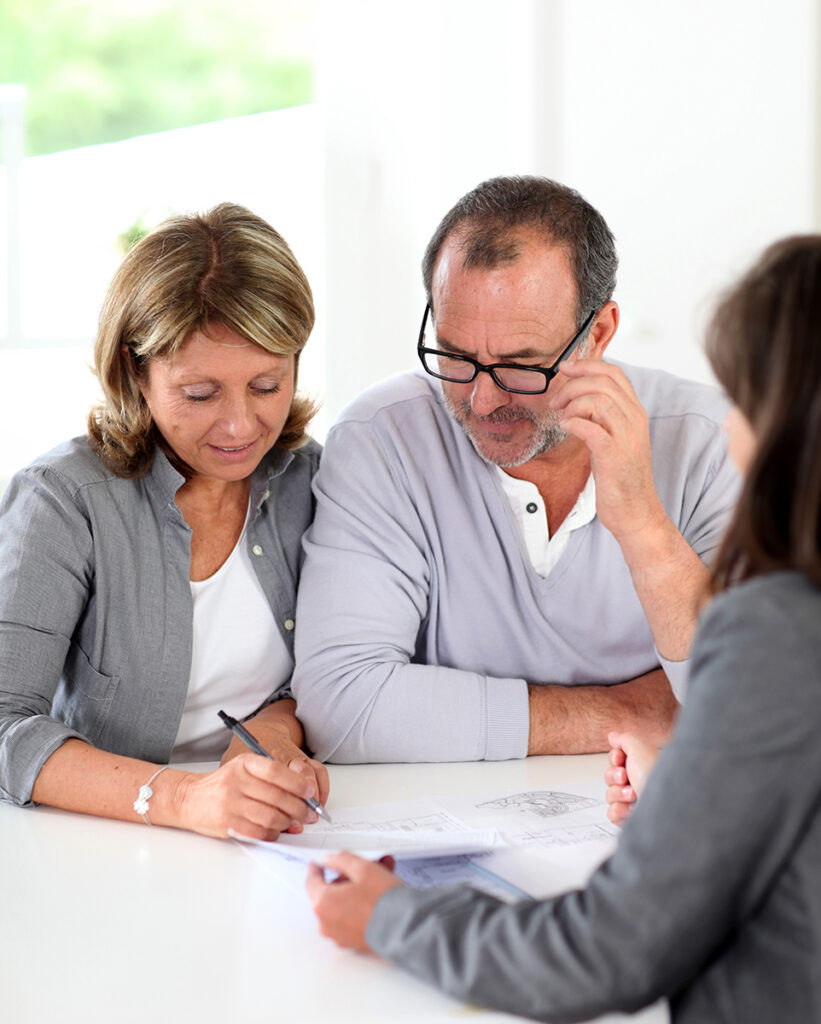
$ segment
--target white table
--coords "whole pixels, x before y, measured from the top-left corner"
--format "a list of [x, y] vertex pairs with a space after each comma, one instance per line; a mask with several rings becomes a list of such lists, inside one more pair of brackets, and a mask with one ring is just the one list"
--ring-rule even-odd
[[[42, 807], [25, 810], [0, 803], [0, 1020], [9, 1024], [82, 1021], [86, 1024], [210, 1024], [272, 1022], [331, 1024], [338, 1021], [455, 1024], [463, 1019], [475, 1024], [520, 1020], [508, 1015], [466, 1008], [378, 959], [340, 950], [320, 936], [306, 896], [285, 886], [233, 841], [212, 840], [183, 832], [91, 818]], [[331, 812], [337, 807], [396, 801], [431, 794], [457, 794], [533, 788], [584, 778], [602, 778], [605, 758], [596, 755], [468, 764], [331, 766]], [[600, 1024], [626, 1020], [663, 1024], [669, 1016], [660, 1004], [633, 1017], [607, 1016]]]

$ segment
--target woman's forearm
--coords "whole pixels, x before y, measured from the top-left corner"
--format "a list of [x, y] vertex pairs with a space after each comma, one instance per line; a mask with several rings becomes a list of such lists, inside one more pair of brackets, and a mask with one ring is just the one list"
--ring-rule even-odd
[[[72, 811], [121, 820], [142, 822], [142, 816], [133, 808], [140, 789], [159, 768], [156, 764], [101, 751], [78, 739], [68, 739], [46, 760], [34, 784], [32, 798], [34, 802]], [[191, 773], [168, 768], [152, 784], [153, 795], [150, 800], [150, 821], [157, 825], [179, 825], [183, 789]]]
[[[245, 727], [264, 748], [276, 756], [276, 748], [280, 746], [283, 738], [295, 747], [301, 749], [304, 742], [304, 735], [302, 726], [295, 714], [296, 704], [293, 699], [282, 699], [264, 708], [256, 715], [244, 723]], [[222, 758], [223, 764], [240, 754], [247, 753], [248, 749], [239, 738], [234, 737]]]

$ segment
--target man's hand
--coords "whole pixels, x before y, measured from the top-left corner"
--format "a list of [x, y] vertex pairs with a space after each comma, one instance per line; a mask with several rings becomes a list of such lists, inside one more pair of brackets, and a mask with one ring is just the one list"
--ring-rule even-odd
[[560, 415], [560, 427], [584, 443], [590, 452], [591, 471], [595, 482], [597, 517], [619, 543], [660, 655], [672, 662], [685, 661], [689, 656], [698, 615], [706, 590], [710, 573], [667, 514], [655, 488], [648, 418], [623, 370], [601, 361], [580, 359], [561, 363], [562, 386], [550, 404]]
[[323, 866], [340, 874], [333, 882], [326, 882], [323, 867], [309, 863], [306, 887], [319, 923], [321, 933], [341, 947], [366, 952], [370, 951], [365, 938], [365, 931], [376, 903], [388, 890], [403, 884], [392, 874], [393, 858], [386, 858], [381, 862], [375, 863], [346, 852], [328, 856]]
[[611, 747], [609, 754], [609, 766], [605, 772], [605, 781], [607, 785], [606, 799], [609, 806], [607, 813], [609, 820], [615, 824], [622, 826], [631, 812], [634, 805], [643, 790], [657, 759], [659, 751], [657, 747], [640, 739], [633, 734], [613, 732], [608, 737]]
[[595, 483], [598, 518], [620, 543], [627, 534], [659, 527], [668, 518], [656, 491], [653, 476], [651, 448], [647, 415], [624, 372], [616, 366], [596, 360], [579, 359], [561, 362], [562, 386], [550, 404], [561, 415], [560, 428], [582, 441], [590, 451], [591, 468]]

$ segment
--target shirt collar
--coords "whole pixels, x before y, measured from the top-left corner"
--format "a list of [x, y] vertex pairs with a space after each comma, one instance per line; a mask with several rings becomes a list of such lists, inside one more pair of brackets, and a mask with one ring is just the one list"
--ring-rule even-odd
[[[282, 474], [294, 458], [294, 452], [274, 446], [263, 458], [251, 477], [250, 507], [256, 510], [268, 496], [269, 492], [268, 486], [271, 481]], [[171, 463], [163, 451], [158, 447], [155, 451], [151, 465], [146, 475], [163, 500], [167, 502], [174, 502], [176, 493], [185, 481], [184, 477]]]
[[[591, 472], [573, 507], [557, 531], [557, 533], [568, 532], [589, 524], [596, 516], [596, 497], [595, 482]], [[502, 488], [515, 513], [521, 516], [529, 503], [536, 500], [539, 505], [543, 504], [537, 486], [530, 481], [510, 476], [500, 467], [494, 466], [498, 474]]]

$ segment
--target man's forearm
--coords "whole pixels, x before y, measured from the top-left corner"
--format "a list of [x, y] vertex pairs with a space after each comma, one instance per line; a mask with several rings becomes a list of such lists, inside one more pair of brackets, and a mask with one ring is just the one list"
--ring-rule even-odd
[[664, 514], [656, 526], [618, 540], [630, 571], [634, 586], [651, 630], [658, 653], [669, 661], [682, 661], [689, 658], [699, 611], [707, 590], [709, 571], [670, 519]]
[[573, 686], [550, 684], [528, 686], [530, 717], [528, 754], [572, 754], [601, 752], [610, 748], [606, 737], [612, 730], [635, 732], [648, 741], [660, 746], [668, 739], [678, 705], [663, 670], [658, 669], [623, 684]]

